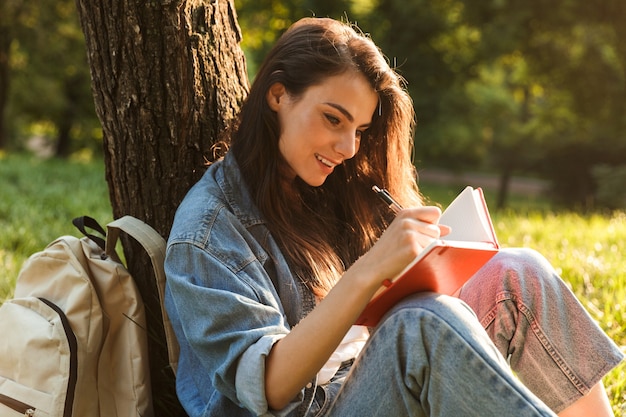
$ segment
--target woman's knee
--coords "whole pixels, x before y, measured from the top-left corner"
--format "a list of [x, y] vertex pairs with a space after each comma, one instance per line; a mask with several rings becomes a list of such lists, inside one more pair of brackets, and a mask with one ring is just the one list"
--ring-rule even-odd
[[500, 265], [500, 267], [513, 270], [526, 270], [539, 272], [541, 274], [554, 272], [553, 268], [547, 259], [539, 252], [531, 248], [505, 248], [500, 250], [490, 263], [492, 262]]
[[[395, 305], [383, 318], [379, 326], [392, 327], [400, 327], [399, 333], [406, 333], [406, 327], [414, 329], [419, 328], [421, 332], [439, 328], [442, 323], [447, 327], [461, 329], [478, 324], [476, 316], [473, 310], [463, 301], [457, 298], [437, 293], [424, 292], [415, 294], [407, 297]], [[426, 327], [424, 323], [428, 324]]]
[[533, 249], [523, 248], [508, 249], [503, 249], [474, 276], [461, 290], [460, 297], [470, 305], [484, 325], [492, 320], [495, 306], [503, 302], [512, 302], [516, 307], [522, 304], [531, 309], [538, 305], [542, 305], [546, 299], [559, 298], [568, 290], [566, 285], [548, 261], [539, 253]]
[[490, 291], [503, 292], [509, 291], [518, 292], [522, 289], [533, 291], [542, 291], [548, 288], [562, 285], [562, 281], [548, 260], [536, 250], [528, 248], [504, 248], [476, 274], [470, 281], [468, 286], [485, 293]]

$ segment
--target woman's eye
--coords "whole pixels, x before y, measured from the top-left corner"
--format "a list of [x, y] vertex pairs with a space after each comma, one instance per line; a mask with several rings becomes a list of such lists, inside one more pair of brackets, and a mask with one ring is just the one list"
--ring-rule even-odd
[[364, 129], [360, 130], [357, 130], [356, 132], [356, 136], [358, 140], [360, 140], [368, 134], [368, 129]]
[[330, 123], [334, 125], [338, 125], [340, 122], [339, 118], [336, 117], [330, 114], [325, 114], [325, 116]]

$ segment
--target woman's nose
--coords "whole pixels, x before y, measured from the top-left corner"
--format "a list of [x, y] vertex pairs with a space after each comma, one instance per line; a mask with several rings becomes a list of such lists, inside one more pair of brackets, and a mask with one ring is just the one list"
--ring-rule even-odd
[[355, 156], [358, 150], [359, 146], [359, 139], [356, 132], [352, 131], [353, 132], [348, 132], [342, 135], [340, 139], [335, 146], [335, 151], [342, 155], [343, 159], [349, 159]]

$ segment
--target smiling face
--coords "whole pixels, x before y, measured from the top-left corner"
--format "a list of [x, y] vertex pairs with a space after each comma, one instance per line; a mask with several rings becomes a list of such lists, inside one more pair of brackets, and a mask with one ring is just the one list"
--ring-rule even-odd
[[378, 102], [378, 96], [364, 76], [357, 72], [349, 71], [338, 75], [326, 78], [322, 83], [312, 86], [305, 90], [301, 96], [292, 97], [281, 83], [276, 83], [271, 86], [267, 94], [267, 98], [270, 108], [277, 113], [281, 131], [278, 145], [281, 153], [288, 166], [290, 176], [299, 176], [303, 181], [312, 186], [320, 186], [333, 171], [335, 167], [355, 155], [359, 148], [362, 133], [369, 127]]

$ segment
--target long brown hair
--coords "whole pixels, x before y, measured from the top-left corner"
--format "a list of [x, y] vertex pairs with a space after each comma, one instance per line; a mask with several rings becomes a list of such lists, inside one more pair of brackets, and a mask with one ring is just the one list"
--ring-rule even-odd
[[[345, 270], [372, 246], [389, 223], [388, 209], [378, 200], [371, 189], [373, 185], [385, 187], [405, 205], [421, 205], [412, 161], [414, 117], [412, 102], [404, 88], [402, 79], [391, 68], [372, 40], [350, 24], [327, 18], [305, 18], [295, 23], [281, 36], [259, 69], [234, 131], [230, 151], [234, 153], [251, 194], [267, 221], [268, 228], [280, 246], [294, 273], [318, 296], [325, 295]], [[335, 169], [321, 187], [310, 187], [296, 177], [294, 186], [297, 191], [297, 199], [285, 192], [284, 180], [280, 173], [284, 161], [278, 147], [280, 128], [277, 116], [268, 106], [266, 94], [271, 85], [278, 82], [283, 84], [292, 97], [298, 97], [310, 86], [320, 84], [325, 78], [343, 73], [354, 69], [364, 75], [379, 96], [379, 103], [370, 127], [362, 138], [358, 154]]]

